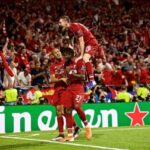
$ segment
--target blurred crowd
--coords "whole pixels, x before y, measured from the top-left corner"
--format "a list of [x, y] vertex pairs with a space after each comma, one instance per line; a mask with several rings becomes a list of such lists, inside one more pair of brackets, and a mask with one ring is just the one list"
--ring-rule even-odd
[[[97, 86], [93, 89], [89, 91], [88, 103], [110, 102], [119, 100], [122, 101], [122, 100], [117, 93], [119, 91], [130, 94], [128, 99], [123, 101], [140, 101], [149, 100], [150, 68], [150, 2], [147, 0], [118, 0], [116, 4], [113, 0], [64, 0], [65, 1], [57, 0], [1, 0], [0, 5], [0, 47], [1, 53], [3, 53], [10, 67], [13, 71], [14, 75], [12, 78], [5, 69], [2, 59], [0, 59], [0, 93], [1, 105], [5, 104], [10, 97], [6, 97], [7, 90], [13, 89], [14, 94], [19, 102], [20, 95], [15, 89], [25, 90], [38, 85], [50, 87], [51, 86], [49, 82], [50, 79], [49, 64], [53, 62], [53, 57], [50, 53], [54, 47], [68, 47], [70, 42], [67, 33], [61, 33], [58, 24], [58, 18], [63, 15], [68, 15], [73, 22], [81, 22], [90, 29], [96, 37], [102, 49], [104, 49], [106, 58], [102, 59], [99, 50], [93, 59], [92, 59]], [[75, 49], [77, 49], [79, 45], [74, 45]], [[22, 104], [23, 102], [18, 103]]]

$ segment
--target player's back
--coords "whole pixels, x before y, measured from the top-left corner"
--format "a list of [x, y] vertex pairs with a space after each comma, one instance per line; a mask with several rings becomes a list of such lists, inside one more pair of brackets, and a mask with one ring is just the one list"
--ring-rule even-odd
[[87, 44], [93, 40], [96, 40], [94, 36], [87, 27], [80, 23], [71, 23], [70, 27], [70, 31], [73, 32], [74, 36], [78, 38], [82, 36], [83, 36], [85, 44], [86, 43]]

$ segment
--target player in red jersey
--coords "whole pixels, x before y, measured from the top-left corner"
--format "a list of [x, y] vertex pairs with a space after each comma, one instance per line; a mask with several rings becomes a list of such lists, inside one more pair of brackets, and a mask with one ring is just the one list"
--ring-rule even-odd
[[86, 129], [86, 135], [87, 139], [91, 139], [92, 135], [91, 129], [88, 124], [88, 121], [86, 120], [86, 116], [81, 106], [84, 98], [84, 86], [85, 74], [86, 70], [83, 59], [81, 59], [77, 61], [75, 60], [74, 53], [73, 49], [69, 48], [64, 48], [62, 52], [65, 58], [65, 65], [67, 77], [68, 80], [67, 81], [68, 84], [67, 89], [63, 94], [63, 99], [61, 99], [61, 104], [64, 106], [65, 110], [65, 114], [68, 131], [68, 136], [63, 139], [63, 141], [72, 141], [74, 140], [73, 136], [73, 132], [72, 127], [73, 125], [71, 120], [73, 119], [72, 116], [72, 111], [73, 109], [76, 110], [80, 118], [84, 124]]
[[99, 46], [97, 41], [93, 34], [91, 33], [89, 29], [82, 24], [80, 23], [73, 23], [71, 22], [69, 17], [67, 16], [62, 16], [59, 20], [59, 26], [60, 26], [65, 29], [67, 29], [71, 32], [72, 32], [76, 40], [77, 38], [79, 43], [80, 49], [80, 57], [79, 55], [78, 59], [84, 58], [83, 59], [85, 62], [86, 69], [90, 83], [89, 81], [89, 87], [92, 88], [96, 84], [94, 80], [94, 76], [93, 69], [92, 65], [90, 61], [90, 58], [94, 56], [96, 51], [98, 50]]
[[63, 121], [61, 105], [60, 100], [59, 100], [61, 97], [62, 92], [65, 90], [66, 86], [66, 85], [65, 81], [63, 77], [65, 76], [64, 64], [64, 60], [61, 53], [59, 49], [55, 48], [54, 48], [52, 52], [53, 55], [55, 59], [53, 63], [50, 66], [50, 77], [51, 83], [54, 83], [54, 88], [55, 90], [54, 97], [55, 98], [51, 99], [50, 104], [54, 105], [55, 107], [56, 105], [56, 110], [58, 126], [59, 134], [56, 138], [52, 139], [53, 140], [60, 140], [64, 138], [63, 125], [64, 124]]
[[[63, 125], [64, 125], [63, 120], [63, 116], [62, 118], [63, 113], [62, 109], [61, 100], [63, 98], [62, 94], [66, 89], [66, 74], [64, 68], [64, 60], [61, 53], [59, 49], [55, 48], [54, 48], [52, 52], [52, 53], [55, 58], [54, 62], [50, 65], [50, 75], [51, 83], [54, 83], [54, 90], [55, 88], [54, 98], [49, 103], [55, 106], [56, 106], [56, 110], [58, 126], [59, 134], [57, 137], [52, 139], [53, 140], [58, 141], [64, 138], [64, 134]], [[75, 126], [75, 130], [74, 135], [77, 135], [80, 129], [79, 128], [75, 123], [73, 119], [73, 125]]]

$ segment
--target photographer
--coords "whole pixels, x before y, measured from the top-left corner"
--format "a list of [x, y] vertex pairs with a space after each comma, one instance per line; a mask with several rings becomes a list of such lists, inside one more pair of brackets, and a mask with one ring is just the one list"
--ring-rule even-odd
[[89, 97], [88, 103], [106, 103], [106, 98], [107, 92], [104, 90], [106, 90], [105, 87], [100, 86], [102, 85], [96, 85], [94, 89], [93, 89], [91, 94], [90, 95], [90, 99]]

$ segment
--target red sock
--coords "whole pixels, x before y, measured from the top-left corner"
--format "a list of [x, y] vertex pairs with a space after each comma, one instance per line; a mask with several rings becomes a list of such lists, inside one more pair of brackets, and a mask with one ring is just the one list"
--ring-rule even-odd
[[73, 128], [68, 128], [68, 136], [73, 136]]
[[76, 127], [76, 121], [75, 123], [74, 117], [72, 121], [74, 127], [75, 125]]
[[62, 117], [57, 117], [58, 126], [59, 134], [60, 135], [64, 135], [63, 125], [64, 125], [63, 117], [61, 116]]
[[3, 64], [6, 70], [11, 77], [15, 76], [14, 75], [14, 74], [11, 68], [9, 67], [5, 57], [3, 53], [1, 52], [0, 51], [0, 55], [3, 62]]
[[72, 114], [65, 114], [66, 122], [66, 123], [68, 130], [68, 136], [71, 135], [73, 135], [73, 119]]
[[86, 70], [90, 81], [93, 81], [94, 80], [93, 67], [91, 63], [92, 62], [87, 62], [85, 63], [86, 67]]
[[88, 124], [88, 123], [86, 119], [86, 116], [82, 108], [80, 107], [75, 107], [75, 109], [77, 112], [80, 118], [86, 127]]

